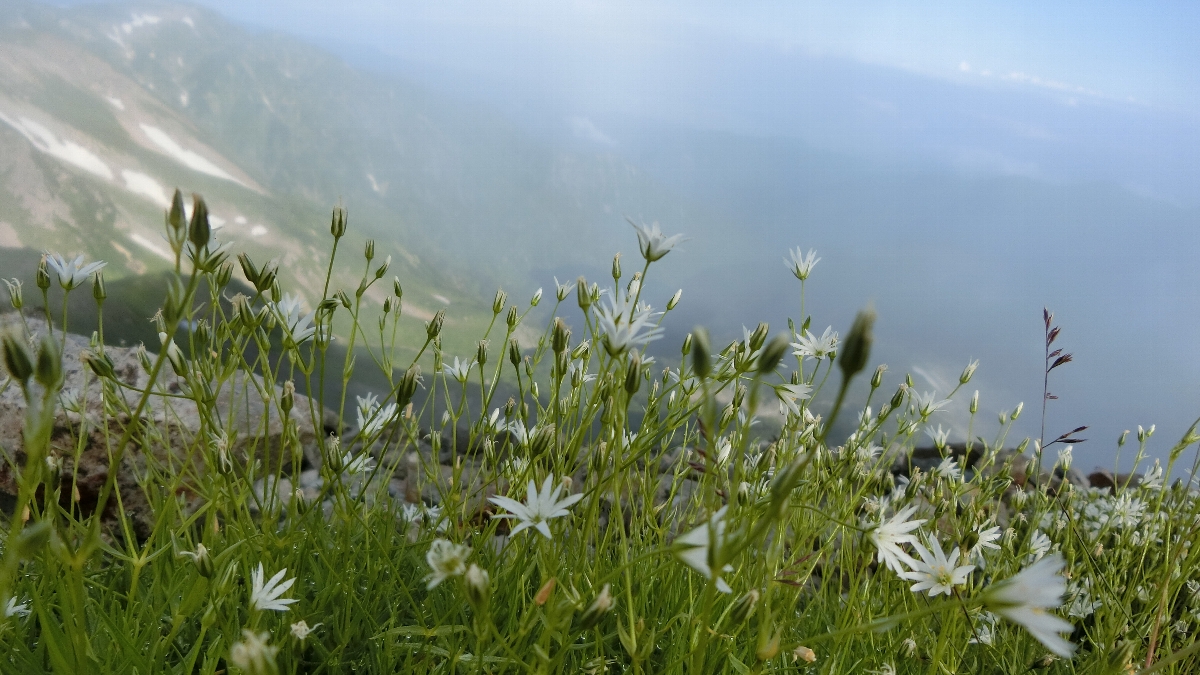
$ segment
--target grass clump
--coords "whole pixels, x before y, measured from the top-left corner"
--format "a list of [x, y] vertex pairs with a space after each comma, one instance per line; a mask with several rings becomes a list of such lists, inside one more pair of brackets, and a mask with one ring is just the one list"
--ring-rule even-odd
[[[701, 328], [687, 335], [677, 367], [646, 355], [680, 296], [659, 313], [641, 301], [650, 268], [680, 241], [635, 223], [643, 265], [628, 279], [614, 259], [611, 288], [592, 283], [555, 284], [553, 317], [534, 345], [515, 337], [541, 292], [522, 310], [497, 292], [491, 321], [472, 355], [445, 355], [441, 345], [445, 314], [434, 315], [414, 359], [396, 360], [395, 324], [403, 310], [403, 288], [366, 246], [361, 283], [351, 292], [329, 287], [312, 307], [281, 291], [273, 263], [262, 266], [213, 242], [199, 199], [188, 223], [178, 193], [166, 222], [176, 261], [159, 316], [157, 354], [141, 352], [142, 387], [115, 373], [101, 326], [86, 355], [87, 387], [63, 390], [65, 334], [4, 334], [7, 387], [19, 389], [26, 408], [21, 449], [4, 448], [16, 488], [0, 561], [0, 669], [9, 672], [335, 673], [346, 672], [532, 673], [673, 672], [1072, 673], [1195, 672], [1200, 580], [1195, 577], [1200, 500], [1189, 484], [1165, 482], [1183, 451], [1200, 440], [1194, 428], [1138, 482], [1091, 490], [1043, 474], [1005, 439], [1022, 407], [1004, 415], [994, 439], [972, 438], [956, 453], [937, 419], [972, 377], [972, 363], [952, 393], [917, 392], [909, 379], [887, 394], [884, 365], [870, 373], [870, 395], [859, 405], [846, 400], [851, 381], [869, 371], [874, 312], [863, 311], [845, 336], [802, 328], [772, 337], [766, 323], [719, 350]], [[279, 435], [240, 431], [220, 397], [241, 371], [253, 372], [264, 415], [259, 432], [280, 420]], [[107, 296], [99, 267], [48, 258], [66, 292], [90, 283], [100, 309]], [[110, 467], [90, 504], [78, 497], [78, 458], [101, 442]], [[130, 468], [153, 516], [142, 531], [132, 525], [117, 474]], [[346, 385], [367, 360], [381, 372], [390, 389], [350, 401]], [[186, 429], [151, 411], [156, 397], [195, 405], [198, 423]], [[337, 422], [307, 455], [300, 441], [300, 414], [317, 430], [323, 406], [335, 410]], [[392, 284], [377, 326], [362, 325], [363, 296], [372, 285]], [[943, 456], [924, 472], [907, 460], [926, 434]], [[797, 249], [788, 265], [805, 285], [818, 259]], [[330, 279], [347, 223], [339, 210], [331, 223]], [[341, 361], [329, 358], [335, 320], [351, 326]], [[255, 294], [223, 297], [238, 267]], [[830, 435], [839, 415], [853, 415], [854, 429], [845, 439]], [[827, 420], [809, 407], [822, 396], [835, 401]], [[53, 280], [47, 261], [36, 280], [44, 295]], [[340, 395], [326, 396], [325, 378], [342, 382]], [[769, 436], [755, 430], [764, 417], [779, 425]], [[1058, 477], [1070, 466], [1069, 449], [1057, 459]], [[20, 284], [11, 284], [13, 306], [24, 305]], [[312, 392], [320, 405], [298, 405], [302, 392]], [[978, 392], [966, 404], [975, 429]], [[1139, 431], [1139, 459], [1153, 432]]]

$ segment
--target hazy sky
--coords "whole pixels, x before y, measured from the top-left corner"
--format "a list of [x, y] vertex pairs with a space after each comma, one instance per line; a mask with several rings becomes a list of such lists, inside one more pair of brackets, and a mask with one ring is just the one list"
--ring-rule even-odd
[[1087, 95], [1129, 100], [1193, 113], [1200, 99], [1200, 4], [1183, 2], [1036, 2], [1032, 1], [974, 2], [931, 0], [920, 3], [850, 1], [835, 3], [785, 2], [689, 2], [520, 0], [508, 2], [464, 2], [460, 0], [433, 3], [357, 0], [333, 3], [322, 0], [200, 0], [231, 18], [312, 38], [322, 43], [353, 42], [369, 45], [391, 55], [481, 71], [538, 66], [595, 77], [595, 69], [608, 69], [618, 79], [646, 64], [670, 64], [685, 74], [689, 53], [699, 45], [819, 52], [966, 82], [1005, 81]]

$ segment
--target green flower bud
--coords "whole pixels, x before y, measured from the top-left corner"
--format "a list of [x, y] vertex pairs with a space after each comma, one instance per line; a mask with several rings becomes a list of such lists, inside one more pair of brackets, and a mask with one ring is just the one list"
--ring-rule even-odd
[[681, 298], [682, 293], [682, 289], [679, 289], [668, 301], [666, 307], [668, 311], [673, 310], [678, 304]]
[[507, 294], [502, 289], [498, 289], [493, 300], [492, 310], [494, 315], [499, 315], [503, 310], [507, 298]]
[[23, 384], [27, 382], [33, 373], [33, 365], [29, 354], [25, 345], [25, 341], [12, 331], [6, 331], [0, 338], [3, 347], [5, 366], [12, 379]]
[[844, 343], [842, 351], [838, 356], [838, 363], [843, 373], [843, 377], [848, 380], [863, 369], [867, 362], [873, 340], [872, 330], [876, 315], [873, 309], [869, 308], [859, 312]]
[[786, 354], [790, 344], [786, 336], [781, 334], [772, 339], [766, 346], [760, 355], [758, 365], [758, 372], [763, 375], [773, 372]]
[[615, 601], [611, 594], [610, 584], [606, 584], [602, 587], [601, 591], [595, 599], [584, 611], [579, 620], [580, 626], [583, 630], [591, 630], [597, 625], [604, 615], [611, 611], [615, 605]]
[[1020, 402], [1014, 410], [1010, 417], [1011, 420], [1013, 421], [1017, 420], [1023, 409], [1023, 402]]
[[509, 339], [508, 350], [508, 354], [510, 362], [514, 367], [519, 367], [522, 357], [519, 344], [516, 338]]
[[233, 269], [233, 265], [229, 262], [225, 262], [217, 268], [216, 275], [216, 282], [218, 286], [223, 288], [228, 285], [232, 277]]
[[692, 351], [693, 369], [697, 376], [701, 378], [706, 378], [710, 375], [712, 370], [711, 349], [707, 331], [701, 327], [697, 327], [692, 331], [691, 336], [693, 337], [694, 347]]
[[246, 279], [251, 285], [257, 287], [260, 273], [257, 267], [247, 253], [243, 252], [238, 254], [237, 258]]
[[284, 415], [289, 415], [294, 406], [295, 392], [295, 383], [291, 380], [287, 380], [282, 387], [282, 392], [280, 398], [280, 408]]
[[365, 244], [364, 249], [364, 256], [368, 262], [374, 259], [375, 253], [375, 243], [373, 239], [368, 239]]
[[443, 309], [435, 313], [434, 317], [426, 324], [427, 334], [427, 338], [432, 341], [440, 335], [445, 317], [445, 310]]
[[877, 367], [877, 368], [871, 379], [871, 385], [872, 389], [876, 389], [880, 387], [882, 383], [882, 378], [888, 367], [882, 364]]
[[339, 239], [345, 235], [346, 231], [346, 210], [340, 207], [335, 207], [332, 212], [330, 232], [335, 239]]
[[734, 395], [732, 401], [732, 406], [735, 410], [741, 408], [747, 392], [747, 389], [745, 385], [740, 384], [735, 387]]
[[966, 366], [960, 376], [960, 384], [966, 385], [971, 379], [978, 366], [978, 360], [974, 360]]
[[209, 243], [211, 236], [211, 231], [206, 203], [198, 194], [193, 194], [193, 209], [191, 221], [189, 227], [188, 238], [197, 252], [203, 250]]
[[905, 393], [909, 388], [903, 384], [898, 387], [896, 392], [891, 399], [889, 403], [893, 409], [899, 408], [903, 402]]
[[769, 332], [769, 325], [764, 322], [760, 322], [756, 328], [751, 334], [749, 338], [749, 347], [751, 351], [758, 351], [763, 345]]
[[202, 544], [198, 544], [195, 552], [185, 551], [178, 552], [179, 557], [187, 557], [191, 559], [200, 575], [206, 578], [212, 578], [215, 570], [212, 558], [207, 548]]
[[490, 581], [488, 572], [475, 564], [471, 564], [464, 575], [464, 581], [466, 593], [469, 602], [476, 611], [482, 611], [487, 607], [490, 597]]
[[14, 277], [11, 281], [6, 279], [3, 280], [7, 288], [9, 294], [12, 307], [17, 310], [23, 309], [23, 297], [22, 282]]
[[581, 359], [586, 360], [590, 352], [590, 343], [585, 340], [574, 348], [571, 353], [571, 358], [577, 360]]
[[969, 410], [971, 414], [975, 414], [978, 412], [979, 402], [979, 391], [975, 389], [975, 391], [970, 402]]
[[377, 268], [375, 272], [375, 279], [377, 280], [381, 279], [386, 273], [390, 266], [391, 262], [391, 257], [389, 254], [385, 259], [384, 263]]
[[171, 238], [175, 241], [182, 241], [185, 227], [185, 213], [184, 200], [180, 190], [177, 187], [174, 192], [171, 205], [168, 214], [167, 222], [172, 231], [173, 236]]
[[557, 435], [556, 426], [553, 424], [549, 424], [538, 429], [530, 440], [530, 444], [531, 456], [535, 458], [544, 456], [556, 447]]
[[421, 367], [417, 364], [413, 364], [405, 373], [401, 380], [397, 395], [397, 401], [398, 407], [402, 408], [410, 402], [415, 394], [421, 379]]
[[685, 357], [689, 355], [691, 351], [693, 342], [693, 337], [691, 333], [686, 335], [681, 349], [682, 355]]
[[755, 589], [751, 589], [735, 601], [729, 613], [729, 621], [732, 626], [739, 626], [745, 623], [752, 614], [760, 597], [759, 592]]
[[403, 290], [400, 281], [398, 277], [394, 277], [393, 287], [393, 291], [395, 296], [398, 301], [402, 300], [403, 294]]
[[640, 387], [641, 379], [641, 362], [638, 355], [635, 353], [630, 355], [627, 364], [624, 383], [624, 388], [630, 396], [636, 393]]
[[621, 254], [617, 253], [613, 258], [612, 269], [612, 276], [614, 280], [614, 283], [619, 282], [622, 275], [620, 260]]
[[481, 369], [487, 363], [489, 340], [480, 340], [477, 345], [477, 352], [476, 359]]
[[592, 302], [592, 296], [588, 288], [585, 277], [581, 276], [577, 280], [576, 287], [578, 304], [581, 310], [586, 314]]
[[62, 377], [62, 361], [58, 342], [46, 334], [42, 340], [39, 347], [34, 375], [37, 382], [47, 389], [56, 389], [60, 386]]
[[105, 284], [102, 272], [98, 270], [93, 277], [93, 296], [97, 303], [103, 303], [107, 296]]
[[38, 288], [44, 291], [50, 287], [50, 278], [47, 265], [47, 257], [43, 255], [39, 263], [35, 277], [35, 281]]
[[262, 269], [255, 287], [260, 293], [266, 293], [275, 283], [278, 270], [278, 262], [275, 260], [271, 260]]
[[552, 336], [552, 349], [557, 354], [564, 353], [568, 346], [571, 334], [571, 330], [566, 325], [564, 321], [556, 316]]
[[532, 297], [530, 303], [531, 307], [535, 307], [539, 304], [543, 294], [543, 289], [539, 287]]

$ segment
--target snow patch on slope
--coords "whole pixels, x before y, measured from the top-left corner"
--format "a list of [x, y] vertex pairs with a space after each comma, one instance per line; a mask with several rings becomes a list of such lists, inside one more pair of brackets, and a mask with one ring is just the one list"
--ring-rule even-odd
[[184, 148], [175, 139], [159, 128], [142, 123], [140, 126], [147, 138], [166, 154], [189, 168], [198, 172], [237, 183], [244, 186], [243, 183], [208, 159], [194, 151]]
[[124, 180], [126, 189], [136, 195], [147, 198], [158, 206], [165, 207], [169, 206], [169, 200], [162, 186], [153, 178], [143, 173], [126, 169], [121, 171], [121, 175]]
[[113, 176], [112, 170], [97, 156], [85, 147], [65, 139], [60, 139], [45, 126], [26, 117], [20, 117], [15, 120], [0, 112], [0, 120], [24, 136], [38, 150], [107, 180], [111, 180]]

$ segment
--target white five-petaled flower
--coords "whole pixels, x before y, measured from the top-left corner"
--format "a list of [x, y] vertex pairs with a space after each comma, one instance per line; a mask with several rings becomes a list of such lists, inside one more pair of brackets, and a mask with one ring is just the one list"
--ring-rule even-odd
[[958, 547], [952, 548], [950, 555], [946, 555], [936, 537], [928, 538], [929, 549], [915, 541], [913, 545], [920, 558], [909, 564], [912, 570], [901, 574], [902, 578], [917, 582], [909, 589], [915, 593], [927, 590], [930, 596], [944, 594], [949, 595], [956, 586], [965, 584], [970, 573], [975, 569], [975, 565], [956, 566], [960, 553]]
[[826, 328], [820, 337], [814, 336], [810, 331], [806, 330], [803, 336], [799, 337], [797, 342], [790, 343], [794, 350], [793, 354], [801, 357], [818, 359], [831, 358], [835, 355], [839, 339], [838, 333], [833, 331], [831, 326]]
[[550, 475], [545, 480], [539, 493], [535, 481], [530, 480], [527, 487], [527, 498], [525, 504], [507, 497], [493, 497], [488, 500], [511, 513], [493, 515], [492, 518], [515, 518], [521, 522], [511, 530], [510, 537], [527, 528], [534, 527], [547, 538], [552, 538], [552, 534], [547, 522], [551, 518], [570, 516], [569, 508], [583, 497], [582, 493], [571, 494], [560, 500], [558, 498], [563, 486], [556, 483], [554, 476]]
[[362, 436], [371, 436], [381, 431], [385, 425], [395, 420], [398, 416], [397, 404], [393, 402], [382, 408], [378, 404], [376, 396], [371, 392], [365, 397], [356, 397], [358, 402], [357, 413], [358, 424]]
[[569, 282], [561, 285], [555, 276], [554, 280], [556, 288], [556, 297], [558, 301], [562, 301], [575, 289], [576, 283], [574, 282]]
[[427, 589], [432, 589], [448, 578], [454, 576], [459, 576], [465, 573], [467, 568], [465, 562], [473, 550], [463, 544], [455, 544], [445, 539], [438, 538], [432, 542], [426, 556], [427, 562], [432, 569], [431, 573], [426, 577]]
[[891, 519], [884, 521], [881, 516], [879, 524], [869, 534], [878, 551], [877, 560], [897, 573], [904, 573], [904, 565], [911, 566], [916, 562], [899, 546], [904, 543], [917, 544], [917, 536], [911, 533], [926, 521], [924, 519], [908, 520], [917, 510], [917, 506], [911, 506], [894, 514]]
[[635, 308], [634, 303], [639, 285], [636, 281], [631, 283], [628, 292], [623, 295], [617, 291], [607, 293], [603, 303], [597, 303], [593, 307], [605, 349], [612, 357], [623, 353], [629, 349], [643, 346], [662, 337], [663, 329], [653, 323], [661, 313], [653, 311], [643, 303]]
[[443, 364], [443, 371], [447, 376], [459, 381], [461, 383], [465, 384], [468, 378], [470, 372], [476, 363], [474, 360], [468, 361], [462, 361], [456, 356], [453, 360], [453, 364]]
[[1031, 536], [1029, 544], [1030, 556], [1034, 561], [1043, 558], [1049, 551], [1053, 543], [1047, 534], [1038, 529]]
[[323, 624], [322, 623], [318, 623], [310, 627], [307, 625], [306, 621], [302, 620], [290, 625], [291, 632], [298, 640], [303, 641], [314, 631]]
[[781, 414], [786, 414], [789, 412], [798, 417], [802, 414], [798, 402], [800, 400], [808, 399], [811, 395], [812, 387], [804, 384], [784, 384], [773, 387], [780, 402], [780, 410]]
[[806, 280], [815, 266], [821, 259], [816, 257], [816, 251], [811, 248], [805, 256], [801, 248], [799, 247], [789, 250], [791, 259], [784, 258], [785, 265], [798, 279], [802, 281]]
[[977, 562], [981, 561], [985, 549], [999, 550], [1000, 546], [994, 542], [999, 540], [1002, 534], [1000, 526], [994, 526], [986, 529], [977, 530], [977, 538], [975, 544], [971, 547], [970, 552], [972, 556]]
[[947, 399], [935, 400], [936, 392], [932, 392], [916, 393], [914, 390], [911, 394], [912, 400], [922, 418], [926, 417], [946, 406], [951, 402]]
[[6, 618], [17, 616], [24, 617], [29, 615], [31, 611], [28, 602], [18, 603], [16, 597], [7, 599], [3, 611], [3, 616]]
[[315, 309], [303, 315], [302, 300], [298, 295], [288, 294], [284, 295], [281, 301], [269, 303], [271, 308], [284, 328], [286, 338], [296, 345], [302, 344], [316, 334], [316, 327], [312, 325], [315, 314]]
[[733, 572], [733, 567], [728, 564], [724, 565], [719, 572], [714, 572], [710, 563], [718, 558], [724, 537], [726, 507], [721, 507], [709, 520], [688, 532], [676, 538], [673, 547], [676, 557], [706, 578], [715, 582], [717, 590], [723, 593], [732, 593], [732, 588], [720, 577], [721, 572]]
[[939, 424], [936, 430], [932, 429], [926, 429], [926, 432], [934, 442], [936, 447], [940, 449], [945, 447], [948, 441], [949, 430], [944, 428]]
[[374, 467], [374, 459], [366, 452], [361, 453], [356, 457], [352, 451], [347, 451], [341, 459], [343, 470], [346, 474], [355, 475], [370, 472]]
[[295, 578], [282, 580], [287, 571], [285, 567], [264, 583], [264, 572], [263, 567], [260, 562], [257, 567], [251, 574], [252, 586], [250, 601], [250, 609], [256, 611], [272, 610], [277, 611], [286, 611], [290, 608], [287, 606], [299, 601], [295, 599], [279, 598], [284, 593], [290, 589], [295, 582]]
[[1059, 573], [1065, 564], [1061, 554], [1054, 554], [1043, 558], [1011, 578], [992, 585], [983, 595], [985, 606], [995, 613], [1022, 626], [1036, 639], [1056, 655], [1066, 658], [1071, 656], [1076, 647], [1059, 634], [1073, 632], [1072, 624], [1046, 611], [1060, 606], [1067, 587], [1066, 581]]
[[956, 481], [961, 478], [961, 470], [958, 464], [958, 460], [953, 456], [948, 456], [943, 459], [938, 466], [934, 469], [934, 473], [947, 480]]
[[79, 255], [72, 261], [68, 262], [60, 255], [47, 253], [45, 257], [47, 265], [57, 273], [61, 287], [69, 291], [84, 283], [90, 275], [105, 267], [107, 263], [103, 261], [98, 261], [83, 265], [84, 255]]
[[677, 234], [667, 238], [661, 231], [659, 224], [655, 222], [649, 226], [637, 224], [630, 220], [637, 233], [641, 253], [648, 262], [653, 262], [662, 258], [684, 239], [683, 234]]

